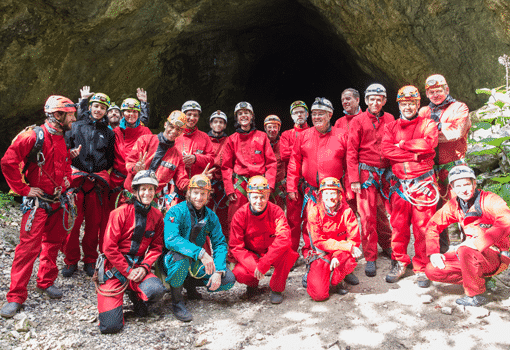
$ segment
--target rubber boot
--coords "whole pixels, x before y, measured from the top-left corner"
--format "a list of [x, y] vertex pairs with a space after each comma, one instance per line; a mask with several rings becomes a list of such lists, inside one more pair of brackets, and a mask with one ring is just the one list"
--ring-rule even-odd
[[185, 280], [183, 286], [186, 289], [187, 293], [187, 299], [190, 300], [200, 300], [202, 299], [202, 295], [198, 292], [196, 288], [198, 284], [199, 281], [193, 278], [188, 276]]
[[175, 317], [179, 320], [183, 322], [190, 322], [193, 318], [191, 313], [187, 310], [184, 303], [184, 299], [182, 293], [182, 286], [176, 288], [171, 286], [172, 306], [172, 311]]

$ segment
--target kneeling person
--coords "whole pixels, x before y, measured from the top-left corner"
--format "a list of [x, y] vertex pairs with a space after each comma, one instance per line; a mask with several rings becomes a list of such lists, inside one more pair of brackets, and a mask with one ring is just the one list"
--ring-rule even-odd
[[134, 196], [130, 201], [111, 212], [105, 235], [103, 247], [106, 259], [103, 264], [104, 269], [98, 268], [99, 285], [96, 284], [99, 316], [99, 326], [101, 333], [118, 333], [123, 327], [123, 302], [124, 288], [127, 288], [129, 298], [133, 302], [135, 313], [139, 316], [147, 316], [149, 305], [161, 299], [166, 290], [162, 283], [151, 271], [151, 266], [162, 253], [163, 241], [163, 218], [159, 210], [151, 207], [158, 181], [154, 172], [148, 170], [144, 170], [137, 173], [132, 182]]
[[[427, 253], [430, 257], [430, 262], [426, 267], [425, 272], [429, 280], [463, 285], [466, 296], [455, 300], [457, 304], [468, 306], [480, 306], [487, 303], [487, 299], [482, 295], [486, 290], [484, 278], [499, 273], [508, 266], [508, 257], [510, 226], [510, 210], [504, 200], [496, 194], [476, 189], [476, 176], [472, 169], [464, 165], [460, 165], [451, 169], [448, 179], [452, 190], [457, 196], [448, 201], [430, 220], [427, 227]], [[444, 254], [440, 254], [440, 233], [451, 224], [459, 222], [464, 239], [460, 245], [453, 247]]]
[[[340, 284], [348, 275], [351, 280], [357, 280], [356, 276], [350, 275], [357, 265], [356, 258], [361, 257], [360, 242], [360, 234], [355, 214], [346, 202], [342, 200], [341, 184], [339, 180], [331, 176], [322, 180], [320, 184], [320, 203], [311, 206], [308, 212], [308, 229], [312, 249], [306, 258], [308, 263], [309, 269], [306, 277], [308, 294], [316, 301], [322, 301], [329, 297], [330, 278], [333, 286]], [[340, 286], [339, 294], [347, 294], [346, 290]]]
[[290, 229], [283, 211], [278, 205], [269, 202], [270, 189], [267, 179], [262, 176], [258, 175], [249, 179], [247, 189], [249, 203], [242, 206], [235, 214], [232, 220], [229, 245], [236, 264], [233, 272], [237, 281], [248, 286], [247, 295], [251, 296], [256, 294], [259, 282], [270, 268], [274, 265], [274, 272], [270, 281], [271, 294], [270, 299], [271, 303], [278, 304], [283, 301], [282, 293], [285, 289], [287, 277], [291, 269], [298, 257], [298, 253], [291, 249]]
[[[194, 288], [198, 285], [205, 286], [211, 292], [229, 290], [235, 284], [235, 278], [232, 272], [226, 267], [227, 245], [218, 218], [214, 212], [206, 207], [212, 190], [210, 180], [204, 174], [196, 174], [190, 181], [185, 201], [169, 209], [165, 217], [165, 225], [164, 236], [165, 246], [168, 250], [163, 259], [165, 271], [167, 275], [166, 282], [170, 284], [172, 296], [172, 309], [176, 318], [187, 323], [192, 320], [192, 315], [185, 307], [182, 292], [182, 287], [186, 280], [188, 295], [188, 299], [196, 299], [201, 297]], [[212, 244], [213, 256], [209, 255], [203, 247], [208, 236]]]

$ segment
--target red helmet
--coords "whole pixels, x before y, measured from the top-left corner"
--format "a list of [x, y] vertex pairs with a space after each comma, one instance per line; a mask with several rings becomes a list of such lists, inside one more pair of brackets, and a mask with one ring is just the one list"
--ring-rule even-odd
[[68, 98], [63, 96], [57, 95], [51, 95], [47, 100], [44, 107], [44, 113], [51, 113], [59, 111], [64, 112], [76, 112], [76, 105]]

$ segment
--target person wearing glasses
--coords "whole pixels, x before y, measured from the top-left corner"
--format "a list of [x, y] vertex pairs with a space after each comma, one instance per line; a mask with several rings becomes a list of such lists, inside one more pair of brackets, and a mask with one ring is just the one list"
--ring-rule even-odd
[[[466, 295], [456, 300], [457, 304], [467, 306], [480, 306], [489, 302], [484, 293], [486, 289], [485, 278], [498, 274], [506, 269], [510, 261], [509, 246], [510, 224], [510, 210], [504, 200], [496, 194], [482, 190], [476, 189], [476, 175], [470, 167], [462, 165], [451, 168], [449, 174], [449, 183], [454, 196], [432, 217], [427, 226], [427, 254], [430, 258], [430, 263], [426, 266], [425, 273], [430, 280], [446, 283], [462, 284]], [[463, 241], [458, 245], [450, 247], [449, 251], [444, 254], [440, 252], [440, 233], [452, 223], [460, 223]]]
[[309, 259], [308, 254], [311, 250], [310, 241], [307, 228], [308, 224], [308, 205], [312, 203], [317, 204], [320, 180], [327, 177], [341, 179], [344, 173], [344, 161], [347, 144], [347, 135], [342, 129], [332, 127], [330, 121], [333, 114], [333, 105], [327, 98], [317, 97], [311, 107], [311, 111], [313, 127], [300, 133], [294, 145], [287, 170], [287, 185], [288, 197], [290, 201], [298, 201], [298, 191], [303, 194], [303, 204], [301, 212], [303, 223], [302, 227], [304, 243], [302, 253], [305, 260]]
[[391, 186], [390, 190], [392, 238], [391, 242], [392, 252], [392, 258], [390, 270], [386, 277], [386, 282], [395, 283], [405, 275], [407, 267], [412, 261], [407, 253], [410, 240], [411, 228], [415, 239], [414, 246], [415, 254], [412, 260], [413, 270], [417, 277], [418, 287], [425, 288], [430, 287], [430, 282], [424, 272], [428, 259], [426, 252], [426, 225], [435, 212], [439, 194], [433, 170], [435, 151], [438, 141], [438, 134], [436, 125], [431, 119], [418, 117], [418, 110], [420, 103], [420, 94], [416, 87], [408, 85], [398, 90], [397, 99], [400, 111], [400, 118], [386, 125], [381, 145], [382, 155], [389, 159], [394, 176], [390, 180]]
[[365, 90], [365, 102], [368, 106], [366, 111], [355, 117], [351, 120], [350, 125], [346, 160], [349, 180], [352, 192], [356, 194], [358, 212], [360, 216], [362, 231], [362, 244], [364, 255], [366, 261], [365, 274], [373, 278], [376, 274], [376, 261], [378, 256], [377, 243], [387, 255], [391, 255], [391, 228], [386, 214], [391, 211], [388, 199], [389, 185], [387, 178], [389, 170], [389, 160], [382, 155], [381, 146], [385, 126], [395, 120], [393, 115], [382, 111], [387, 99], [386, 89], [380, 84], [372, 84]]
[[[290, 114], [294, 122], [294, 128], [282, 132], [280, 139], [280, 153], [281, 159], [284, 164], [285, 170], [287, 170], [288, 165], [294, 145], [298, 137], [301, 133], [309, 128], [307, 121], [309, 113], [308, 112], [308, 108], [305, 102], [298, 100], [291, 104], [290, 109]], [[297, 252], [299, 246], [301, 235], [301, 215], [303, 200], [303, 196], [302, 192], [298, 191], [296, 193], [296, 200], [289, 200], [288, 195], [286, 198], [287, 218], [291, 231], [291, 245], [293, 250]]]
[[[421, 108], [418, 114], [422, 117], [429, 118], [435, 122], [438, 130], [438, 144], [436, 151], [435, 163], [434, 167], [440, 191], [441, 197], [437, 207], [439, 209], [448, 199], [452, 198], [451, 190], [448, 192], [448, 173], [455, 165], [467, 165], [465, 159], [465, 155], [467, 151], [467, 139], [471, 124], [469, 116], [469, 110], [466, 104], [455, 100], [449, 93], [449, 87], [444, 77], [438, 74], [434, 74], [427, 78], [425, 83], [426, 95], [430, 101], [429, 105]], [[442, 252], [447, 251], [449, 244], [449, 239], [447, 229], [441, 235], [441, 246]]]
[[226, 193], [229, 199], [228, 218], [229, 224], [239, 208], [248, 202], [246, 187], [249, 178], [258, 175], [262, 175], [267, 179], [271, 191], [274, 191], [277, 168], [277, 161], [269, 139], [265, 132], [256, 130], [254, 110], [251, 104], [247, 102], [241, 102], [236, 105], [234, 110], [236, 121], [234, 125], [236, 129], [235, 133], [229, 136], [223, 148], [221, 170]]
[[[227, 243], [223, 234], [219, 220], [215, 213], [206, 206], [211, 196], [212, 190], [211, 183], [208, 177], [202, 174], [197, 174], [191, 178], [186, 195], [186, 200], [170, 208], [165, 217], [164, 239], [165, 247], [165, 252], [162, 259], [166, 276], [164, 281], [169, 284], [172, 297], [172, 311], [177, 319], [184, 322], [192, 321], [192, 314], [187, 310], [182, 293], [183, 284], [188, 280], [186, 288], [188, 300], [203, 299], [196, 289], [197, 286], [206, 287], [209, 292], [225, 291], [231, 288], [235, 282], [234, 274], [226, 267], [227, 249]], [[213, 253], [209, 254], [203, 247], [206, 242], [206, 238], [210, 239]]]

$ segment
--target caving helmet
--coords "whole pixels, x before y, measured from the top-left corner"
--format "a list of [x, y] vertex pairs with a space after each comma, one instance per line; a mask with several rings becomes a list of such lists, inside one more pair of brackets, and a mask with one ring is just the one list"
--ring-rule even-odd
[[198, 110], [199, 113], [203, 112], [199, 103], [193, 100], [188, 100], [190, 101], [186, 101], [182, 106], [181, 111], [184, 113], [186, 113], [186, 111], [193, 110]]
[[376, 83], [369, 85], [365, 91], [365, 98], [366, 98], [373, 95], [384, 96], [385, 98], [387, 97], [387, 93], [385, 88], [383, 85]]
[[89, 101], [89, 105], [90, 105], [95, 102], [105, 105], [106, 107], [110, 107], [110, 100], [109, 96], [103, 93], [96, 93], [91, 97]]
[[398, 90], [396, 102], [406, 101], [416, 101], [419, 103], [421, 98], [418, 90], [415, 86], [409, 85], [405, 86], [404, 86]]
[[247, 193], [262, 193], [262, 194], [270, 192], [270, 188], [267, 180], [264, 176], [258, 175], [251, 177], [248, 182], [247, 189]]

